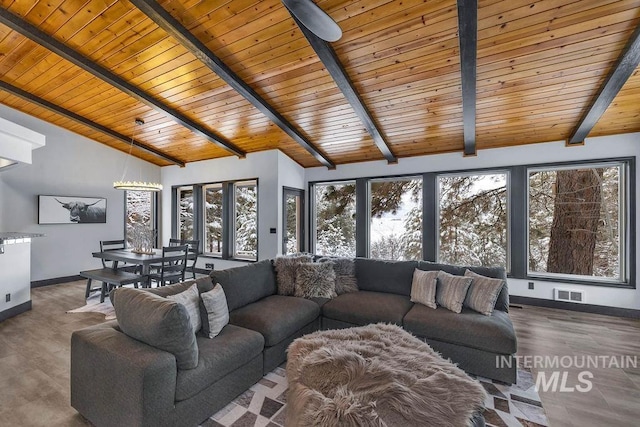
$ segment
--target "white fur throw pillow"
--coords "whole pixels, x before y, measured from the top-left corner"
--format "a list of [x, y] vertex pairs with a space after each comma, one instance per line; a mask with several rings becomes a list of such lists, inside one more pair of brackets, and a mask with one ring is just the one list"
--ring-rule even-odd
[[294, 294], [298, 267], [304, 263], [312, 263], [312, 256], [306, 255], [301, 255], [299, 256], [280, 256], [276, 258], [274, 263], [276, 274], [277, 291], [278, 295], [290, 296]]
[[201, 297], [207, 313], [207, 321], [202, 324], [203, 332], [210, 338], [215, 338], [229, 322], [229, 312], [224, 291], [220, 284], [216, 284], [214, 288], [211, 290], [202, 294]]
[[336, 278], [334, 270], [333, 263], [327, 262], [323, 263], [306, 263], [302, 264], [298, 267], [297, 272], [294, 296], [308, 298], [333, 298], [337, 296], [335, 286], [335, 280]]

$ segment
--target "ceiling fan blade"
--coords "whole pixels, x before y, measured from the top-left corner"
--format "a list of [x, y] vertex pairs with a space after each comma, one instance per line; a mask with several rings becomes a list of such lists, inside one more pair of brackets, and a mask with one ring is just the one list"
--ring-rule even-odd
[[318, 37], [328, 42], [335, 42], [341, 38], [342, 32], [338, 24], [327, 14], [311, 0], [282, 0], [282, 2], [292, 15], [308, 29]]

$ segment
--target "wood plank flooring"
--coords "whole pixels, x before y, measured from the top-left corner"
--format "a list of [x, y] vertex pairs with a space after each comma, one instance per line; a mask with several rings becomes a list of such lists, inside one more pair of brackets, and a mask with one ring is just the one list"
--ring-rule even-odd
[[[84, 281], [32, 289], [33, 310], [0, 323], [0, 426], [83, 426], [88, 424], [69, 404], [69, 361], [71, 331], [104, 321], [102, 315], [94, 313], [65, 314], [67, 310], [79, 307], [84, 303]], [[519, 355], [545, 356], [620, 355], [640, 356], [640, 321], [613, 317], [528, 306], [521, 309], [513, 308], [510, 313], [517, 332]], [[587, 393], [539, 391], [551, 427], [638, 426], [640, 418], [640, 368], [628, 369], [609, 368], [593, 369], [593, 389]], [[569, 385], [576, 385], [579, 369], [569, 369]], [[534, 377], [539, 370], [533, 369]]]

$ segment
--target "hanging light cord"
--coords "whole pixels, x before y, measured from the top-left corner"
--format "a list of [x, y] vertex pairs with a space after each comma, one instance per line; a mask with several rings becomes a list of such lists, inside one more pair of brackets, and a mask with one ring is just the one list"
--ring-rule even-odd
[[134, 143], [135, 136], [136, 130], [136, 126], [139, 125], [144, 124], [144, 120], [136, 118], [134, 122], [132, 133], [131, 143], [129, 149], [128, 155], [125, 161], [125, 164], [123, 169], [123, 173], [120, 181], [124, 181], [128, 168], [129, 160], [132, 155], [132, 151]]

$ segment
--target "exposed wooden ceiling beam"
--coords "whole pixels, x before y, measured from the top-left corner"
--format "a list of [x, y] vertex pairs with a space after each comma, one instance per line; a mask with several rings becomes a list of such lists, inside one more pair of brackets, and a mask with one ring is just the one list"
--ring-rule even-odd
[[164, 114], [195, 133], [226, 150], [240, 157], [245, 157], [246, 153], [229, 141], [202, 126], [176, 110], [155, 99], [150, 95], [82, 55], [3, 8], [0, 8], [0, 22], [17, 32], [41, 45], [100, 79], [110, 84], [141, 102]]
[[389, 163], [396, 163], [397, 159], [390, 148], [368, 109], [355, 88], [352, 82], [334, 50], [327, 42], [318, 37], [304, 26], [295, 16], [291, 15], [328, 71], [347, 100], [364, 125], [366, 129], [373, 139], [376, 145]]
[[635, 30], [621, 54], [616, 64], [601, 87], [588, 109], [586, 113], [581, 119], [569, 138], [568, 145], [580, 145], [592, 130], [611, 103], [628, 79], [633, 73], [640, 63], [640, 25]]
[[478, 7], [477, 0], [458, 0], [457, 2], [460, 55], [462, 90], [463, 122], [464, 146], [464, 156], [472, 156], [476, 154], [476, 85], [477, 63], [477, 13]]
[[[0, 81], [0, 89], [1, 89], [34, 104], [63, 116], [67, 118], [78, 122], [92, 129], [105, 134], [111, 137], [127, 144], [132, 144], [131, 139], [126, 136], [86, 118], [48, 101], [1, 80]], [[181, 167], [185, 166], [184, 162], [153, 147], [133, 140], [133, 145], [140, 149]]]
[[311, 142], [292, 124], [246, 83], [221, 60], [162, 7], [154, 0], [129, 0], [133, 4], [165, 31], [176, 39], [209, 68], [265, 115], [300, 145], [316, 158], [320, 163], [329, 168], [335, 168], [335, 164]]

